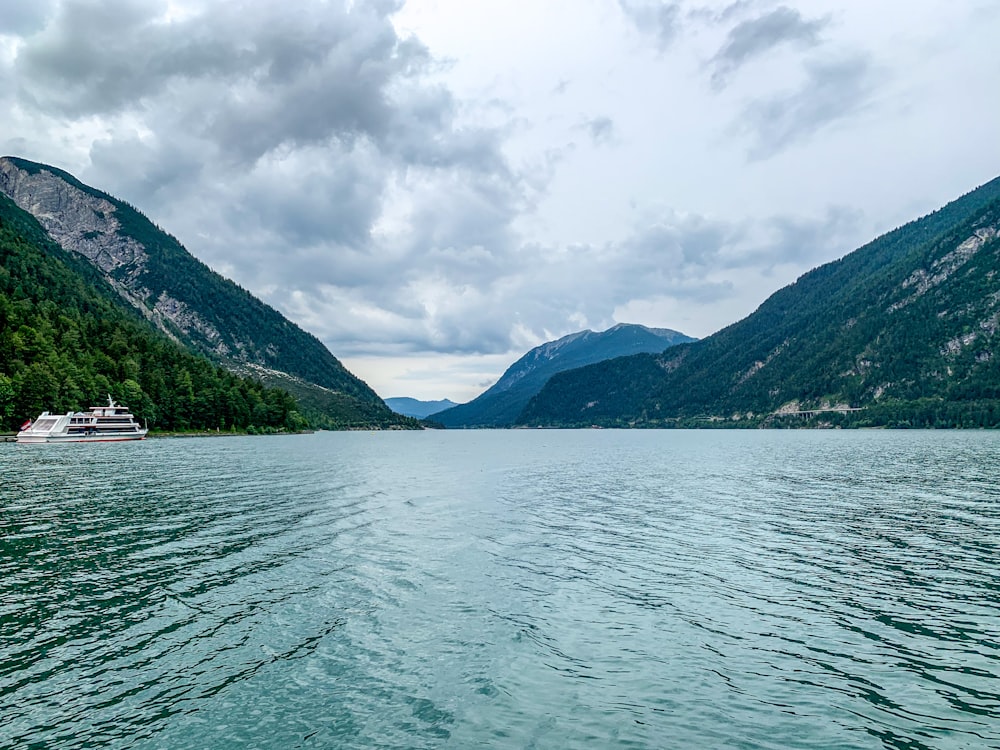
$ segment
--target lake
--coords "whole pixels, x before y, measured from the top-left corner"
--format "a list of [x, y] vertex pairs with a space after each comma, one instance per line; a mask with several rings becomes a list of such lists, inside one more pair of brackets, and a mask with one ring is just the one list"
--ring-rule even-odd
[[583, 430], [326, 433], [293, 436], [147, 440], [135, 443], [46, 446], [0, 444], [0, 744], [4, 748], [653, 748], [1000, 748], [1000, 432]]

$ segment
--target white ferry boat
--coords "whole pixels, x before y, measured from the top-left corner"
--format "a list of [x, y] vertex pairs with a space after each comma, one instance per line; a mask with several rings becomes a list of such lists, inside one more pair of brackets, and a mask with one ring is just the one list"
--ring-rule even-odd
[[100, 442], [134, 440], [142, 440], [149, 431], [137, 423], [128, 408], [115, 403], [109, 395], [107, 406], [93, 406], [86, 412], [69, 412], [64, 415], [55, 415], [44, 412], [35, 420], [26, 422], [17, 435], [16, 442], [23, 443]]

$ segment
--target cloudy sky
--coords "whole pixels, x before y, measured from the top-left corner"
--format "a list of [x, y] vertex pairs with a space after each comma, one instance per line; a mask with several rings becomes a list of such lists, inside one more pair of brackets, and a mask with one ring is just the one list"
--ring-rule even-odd
[[313, 333], [382, 395], [470, 400], [529, 348], [570, 332], [631, 321], [703, 337], [753, 311], [770, 294], [801, 274], [1000, 175], [1000, 5], [993, 0], [724, 1], [698, 0], [244, 0], [0, 0], [0, 151], [55, 165], [137, 206], [210, 266], [241, 284]]

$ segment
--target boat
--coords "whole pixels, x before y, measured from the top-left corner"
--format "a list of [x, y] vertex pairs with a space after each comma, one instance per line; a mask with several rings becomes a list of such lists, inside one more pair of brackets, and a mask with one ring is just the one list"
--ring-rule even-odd
[[141, 427], [127, 407], [115, 403], [109, 394], [107, 406], [92, 406], [87, 412], [69, 412], [63, 415], [55, 415], [45, 411], [35, 420], [26, 422], [16, 436], [16, 442], [21, 443], [107, 442], [144, 439], [148, 431], [145, 427]]

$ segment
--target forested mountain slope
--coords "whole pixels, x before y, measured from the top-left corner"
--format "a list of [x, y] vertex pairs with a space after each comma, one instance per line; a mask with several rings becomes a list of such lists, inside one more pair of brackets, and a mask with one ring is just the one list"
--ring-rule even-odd
[[194, 352], [199, 352], [239, 374], [248, 375], [294, 393], [307, 411], [311, 410], [322, 426], [412, 426], [416, 423], [394, 414], [366, 384], [348, 371], [318, 340], [237, 285], [214, 272], [127, 203], [84, 184], [60, 169], [13, 157], [0, 158], [0, 191], [36, 218], [49, 237], [65, 249], [87, 259], [121, 298], [168, 336]]
[[31, 216], [0, 194], [0, 430], [10, 431], [45, 410], [60, 413], [105, 403], [108, 393], [124, 403], [153, 428], [164, 430], [213, 429], [301, 429], [308, 425], [290, 394], [235, 375], [167, 339], [125, 307], [99, 274], [83, 260], [57, 246]]
[[[524, 410], [517, 421], [526, 425], [578, 425], [664, 426], [722, 422], [733, 425], [818, 423], [854, 425], [974, 426], [1000, 423], [1000, 205], [1000, 177], [927, 216], [894, 230], [839, 260], [815, 269], [770, 297], [752, 315], [699, 342], [677, 347], [661, 354], [616, 359], [554, 376]], [[801, 411], [850, 407], [861, 411], [805, 414]]]
[[431, 415], [433, 420], [447, 427], [500, 427], [512, 425], [527, 403], [545, 384], [556, 373], [612, 358], [643, 352], [658, 352], [680, 343], [694, 341], [691, 337], [669, 329], [658, 329], [632, 324], [619, 324], [603, 332], [585, 331], [574, 333], [534, 348], [509, 367], [496, 384], [472, 401]]

